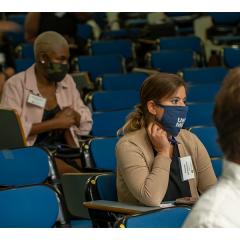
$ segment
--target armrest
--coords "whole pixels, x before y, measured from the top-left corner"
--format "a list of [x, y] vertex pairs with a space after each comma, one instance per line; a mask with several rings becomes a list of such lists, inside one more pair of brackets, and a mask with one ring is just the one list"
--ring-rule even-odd
[[162, 208], [161, 206], [157, 207], [151, 207], [136, 205], [119, 202], [115, 201], [97, 200], [95, 201], [83, 202], [83, 204], [86, 208], [94, 210], [98, 210], [108, 212], [120, 213], [128, 215], [131, 215], [144, 212], [160, 209]]
[[133, 68], [132, 72], [141, 72], [145, 73], [149, 75], [158, 73], [161, 71], [151, 68], [140, 68], [134, 67], [136, 68]]
[[85, 190], [87, 181], [93, 176], [101, 173], [91, 172], [87, 172], [89, 173], [70, 173], [64, 174], [62, 175], [60, 180], [62, 185], [65, 201], [67, 209], [72, 216], [80, 218], [85, 218], [90, 219], [89, 214], [87, 209], [83, 206], [83, 202], [86, 201], [85, 196]]
[[143, 39], [139, 38], [141, 39], [136, 40], [140, 43], [151, 45], [155, 45], [159, 42], [157, 40]]

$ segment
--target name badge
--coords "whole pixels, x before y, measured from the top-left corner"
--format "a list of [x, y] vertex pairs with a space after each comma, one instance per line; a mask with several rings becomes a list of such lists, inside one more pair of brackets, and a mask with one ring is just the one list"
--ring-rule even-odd
[[46, 99], [42, 97], [31, 94], [30, 94], [27, 101], [29, 103], [39, 107], [44, 108], [46, 103]]
[[186, 157], [179, 158], [180, 163], [180, 167], [182, 179], [184, 181], [195, 178], [193, 166], [191, 156], [184, 156]]

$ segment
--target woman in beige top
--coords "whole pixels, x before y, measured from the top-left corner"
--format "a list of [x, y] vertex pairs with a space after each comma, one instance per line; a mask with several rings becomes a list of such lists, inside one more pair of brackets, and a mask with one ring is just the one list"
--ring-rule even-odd
[[117, 168], [117, 191], [119, 201], [150, 206], [159, 206], [162, 201], [170, 201], [183, 197], [199, 197], [200, 194], [216, 183], [216, 177], [213, 170], [210, 158], [204, 146], [196, 136], [187, 130], [181, 129], [186, 119], [187, 112], [188, 108], [185, 103], [186, 99], [186, 86], [184, 80], [174, 74], [161, 73], [151, 76], [144, 81], [140, 92], [141, 104], [137, 106], [134, 112], [130, 115], [128, 120], [121, 130], [124, 135], [119, 141], [116, 146]]

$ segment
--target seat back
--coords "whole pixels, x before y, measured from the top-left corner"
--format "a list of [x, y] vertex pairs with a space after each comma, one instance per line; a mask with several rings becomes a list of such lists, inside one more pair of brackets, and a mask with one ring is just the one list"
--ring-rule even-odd
[[123, 73], [125, 70], [125, 66], [124, 61], [121, 55], [107, 55], [105, 56], [79, 56], [78, 61], [80, 71], [85, 71], [89, 73], [92, 80], [96, 82], [96, 77], [101, 76], [104, 74], [109, 73]]
[[130, 39], [134, 39], [138, 38], [141, 33], [140, 29], [138, 28], [129, 28], [127, 29], [111, 30], [107, 30], [102, 32], [102, 39], [121, 39], [125, 38]]
[[[5, 186], [22, 186], [42, 183], [50, 176], [53, 187], [60, 193], [59, 182], [55, 180], [57, 180], [57, 176], [54, 164], [46, 151], [40, 148], [36, 147], [30, 147], [15, 149], [10, 149], [8, 148], [21, 147], [27, 146], [26, 145], [22, 138], [21, 134], [19, 138], [20, 144], [15, 143], [13, 140], [15, 135], [22, 133], [18, 128], [14, 130], [14, 134], [11, 139], [7, 134], [7, 137], [2, 139], [5, 135], [1, 134], [1, 142], [4, 142], [4, 150], [0, 151], [0, 185]], [[10, 119], [5, 122], [5, 124], [2, 124], [1, 109], [0, 111], [0, 127], [8, 125], [12, 126], [9, 129], [12, 131], [14, 128], [14, 124], [20, 123], [19, 124], [21, 127], [20, 120], [16, 121], [16, 115], [12, 116], [14, 121], [11, 125]], [[64, 202], [59, 200], [59, 207], [60, 215], [59, 220], [62, 225], [66, 224], [66, 218], [65, 214], [62, 209]], [[3, 133], [5, 131], [4, 129], [0, 131]]]
[[33, 186], [29, 187], [25, 187], [13, 189], [3, 190], [0, 191], [0, 207], [1, 211], [0, 220], [0, 228], [42, 228], [53, 227], [56, 222], [59, 210], [58, 205], [56, 194], [52, 189], [46, 186]]
[[202, 13], [190, 12], [167, 12], [163, 13], [166, 14], [175, 25], [177, 35], [194, 35], [194, 20], [198, 18], [201, 14]]
[[102, 200], [113, 201], [117, 201], [116, 179], [116, 178], [115, 174], [111, 174], [107, 173], [109, 174], [103, 174], [95, 176], [94, 176], [88, 181], [87, 185], [86, 196], [88, 201]]
[[113, 137], [117, 136], [117, 131], [123, 126], [128, 115], [130, 113], [134, 110], [132, 109], [129, 109], [125, 110], [118, 111], [104, 112], [94, 112], [92, 116], [93, 118], [93, 125], [92, 129], [91, 134], [96, 137]]
[[78, 24], [77, 27], [77, 37], [80, 37], [86, 40], [91, 39], [93, 39], [93, 30], [91, 26], [87, 24]]
[[223, 167], [223, 159], [221, 158], [213, 158], [211, 161], [216, 177], [218, 178], [222, 175]]
[[48, 178], [49, 170], [49, 157], [46, 151], [40, 148], [36, 147], [27, 147], [25, 148], [14, 149], [8, 150], [0, 150], [0, 185], [4, 186], [20, 186], [37, 184], [42, 183]]
[[207, 127], [203, 126], [205, 127], [194, 127], [189, 130], [196, 135], [201, 141], [207, 150], [211, 158], [212, 157], [221, 157], [223, 156], [223, 152], [222, 152], [218, 143], [217, 142], [218, 135], [217, 131], [215, 127]]
[[115, 174], [111, 175], [100, 175], [96, 176], [96, 179], [95, 179], [99, 195], [100, 199], [105, 200], [113, 201], [117, 201], [117, 197], [116, 182], [116, 178]]
[[197, 53], [201, 54], [203, 49], [202, 48], [201, 38], [194, 36], [179, 36], [179, 37], [161, 38], [159, 42], [160, 51], [161, 50], [165, 50], [182, 49], [189, 49]]
[[226, 25], [231, 26], [239, 23], [240, 19], [240, 14], [237, 12], [209, 12], [208, 15], [211, 16], [212, 19], [214, 24], [219, 25]]
[[95, 168], [105, 170], [109, 170], [114, 172], [116, 171], [116, 167], [115, 148], [116, 144], [118, 140], [118, 138], [116, 137], [114, 138], [99, 138], [93, 139], [90, 143], [90, 154], [93, 162], [95, 166]]
[[25, 22], [26, 14], [12, 14], [8, 16], [8, 20], [11, 21], [12, 21], [19, 24], [23, 26]]
[[33, 44], [27, 43], [25, 43], [20, 46], [21, 50], [20, 51], [20, 57], [26, 59], [34, 59], [34, 55]]
[[91, 98], [91, 106], [93, 111], [113, 111], [117, 110], [133, 108], [134, 106], [140, 102], [139, 95], [138, 91], [130, 90], [124, 90], [120, 91], [99, 91], [92, 93]]
[[214, 103], [213, 102], [209, 102], [207, 103], [197, 103], [189, 105], [189, 108], [186, 121], [184, 125], [185, 128], [189, 128], [195, 126], [213, 126], [213, 121], [212, 116], [214, 107]]
[[155, 68], [160, 69], [161, 72], [166, 72], [175, 73], [185, 68], [194, 66], [195, 62], [193, 54], [193, 51], [189, 50], [162, 50], [159, 52], [154, 50], [151, 54], [151, 61], [150, 63], [151, 67]]
[[92, 55], [109, 55], [117, 54], [121, 55], [126, 59], [132, 59], [134, 56], [133, 50], [133, 46], [131, 41], [126, 39], [122, 40], [109, 40], [93, 41], [91, 45], [91, 51]]
[[63, 174], [61, 178], [61, 183], [63, 187], [63, 191], [66, 203], [66, 206], [70, 214], [75, 217], [80, 218], [89, 219], [90, 217], [89, 216], [88, 209], [83, 206], [83, 202], [86, 202], [85, 193], [87, 183], [92, 176], [99, 174], [99, 173], [94, 172], [96, 173], [71, 173]]
[[12, 31], [6, 32], [6, 35], [9, 40], [11, 43], [11, 44], [14, 48], [18, 46], [20, 44], [25, 41], [23, 26], [22, 29], [20, 31], [14, 32]]
[[34, 59], [16, 59], [15, 61], [15, 65], [16, 73], [23, 71], [24, 71], [28, 68], [33, 64], [34, 64]]
[[124, 217], [122, 221], [119, 224], [120, 227], [135, 228], [181, 228], [186, 218], [190, 212], [190, 209], [185, 207], [174, 207], [172, 208], [167, 208], [159, 210], [150, 211], [142, 214], [132, 215], [134, 216], [128, 216]]
[[221, 85], [218, 83], [212, 83], [210, 84], [202, 84], [190, 85], [188, 89], [187, 98], [187, 102], [209, 102], [214, 102], [215, 98], [216, 95], [219, 90]]
[[105, 90], [139, 90], [143, 82], [147, 77], [148, 75], [144, 73], [129, 73], [125, 74], [104, 74], [102, 78], [102, 89]]
[[21, 123], [20, 118], [16, 110], [10, 109], [5, 109], [1, 108], [0, 111], [0, 149], [12, 148], [23, 147], [27, 145], [25, 136]]
[[224, 63], [227, 67], [232, 68], [236, 67], [240, 65], [240, 49], [238, 48], [224, 48], [223, 59]]
[[76, 85], [76, 87], [78, 90], [81, 96], [85, 96], [88, 93], [92, 91], [94, 91], [95, 88], [93, 82], [91, 81], [87, 72], [73, 72], [75, 73], [71, 73], [71, 75]]
[[226, 75], [227, 73], [227, 69], [223, 67], [205, 67], [201, 68], [188, 68], [183, 70], [183, 77], [186, 82], [194, 84], [207, 83], [211, 83], [216, 82], [221, 83]]
[[10, 40], [11, 44], [14, 48], [20, 44], [25, 41], [24, 34], [24, 25], [26, 14], [12, 14], [7, 17], [8, 22], [9, 21], [11, 21], [16, 23], [19, 24], [20, 27], [19, 31], [9, 31], [5, 32], [8, 39]]

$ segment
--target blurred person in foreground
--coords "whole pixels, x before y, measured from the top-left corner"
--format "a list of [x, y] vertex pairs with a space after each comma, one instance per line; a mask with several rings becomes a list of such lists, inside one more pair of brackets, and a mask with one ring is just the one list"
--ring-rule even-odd
[[184, 227], [209, 227], [213, 228], [222, 227], [240, 227], [239, 209], [240, 189], [240, 109], [240, 68], [232, 69], [225, 79], [216, 99], [214, 113], [214, 120], [218, 133], [218, 141], [225, 157], [224, 162], [223, 173], [218, 183], [201, 197], [193, 209], [185, 222]]

